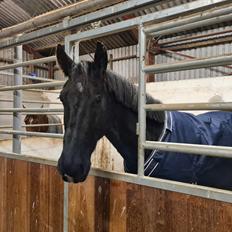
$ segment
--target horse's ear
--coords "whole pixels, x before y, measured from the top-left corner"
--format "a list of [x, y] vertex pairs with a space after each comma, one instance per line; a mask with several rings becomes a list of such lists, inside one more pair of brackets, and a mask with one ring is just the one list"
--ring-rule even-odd
[[44, 108], [44, 107], [43, 103], [40, 108]]
[[59, 65], [63, 71], [65, 75], [70, 77], [71, 75], [72, 68], [74, 64], [73, 60], [68, 56], [60, 44], [58, 44], [57, 47], [56, 54], [57, 60]]
[[23, 103], [23, 108], [27, 108], [26, 107]]
[[94, 59], [94, 63], [99, 70], [100, 72], [104, 72], [106, 70], [108, 62], [107, 51], [103, 43], [99, 42], [97, 42], [95, 54]]

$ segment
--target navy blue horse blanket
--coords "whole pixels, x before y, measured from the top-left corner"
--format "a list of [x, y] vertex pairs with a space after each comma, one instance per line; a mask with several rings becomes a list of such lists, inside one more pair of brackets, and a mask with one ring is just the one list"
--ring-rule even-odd
[[[178, 181], [189, 183], [193, 183], [208, 186], [232, 190], [232, 159], [212, 157], [200, 155], [184, 154], [174, 152], [154, 150], [146, 159], [144, 168], [146, 176], [149, 176]], [[232, 112], [210, 112], [196, 116], [188, 113], [178, 112], [166, 112], [166, 118], [163, 132], [160, 138], [160, 141], [171, 142], [199, 144], [224, 146], [232, 146]]]

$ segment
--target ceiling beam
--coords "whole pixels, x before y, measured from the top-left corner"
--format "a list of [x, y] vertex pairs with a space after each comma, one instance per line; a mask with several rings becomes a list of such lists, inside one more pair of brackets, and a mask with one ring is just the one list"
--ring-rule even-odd
[[108, 6], [124, 1], [125, 0], [96, 0], [92, 1], [84, 0], [83, 1], [66, 6], [40, 15], [26, 21], [10, 27], [5, 28], [1, 30], [0, 31], [0, 39], [3, 39], [17, 34], [31, 30], [35, 30], [39, 27], [51, 24], [66, 17], [77, 16], [78, 16], [89, 13]]

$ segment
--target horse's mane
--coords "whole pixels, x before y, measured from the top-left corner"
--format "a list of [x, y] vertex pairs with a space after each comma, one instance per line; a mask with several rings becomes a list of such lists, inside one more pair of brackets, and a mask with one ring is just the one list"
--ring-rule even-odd
[[[106, 84], [109, 90], [115, 97], [117, 101], [121, 103], [135, 112], [138, 112], [138, 87], [136, 86], [132, 83], [119, 75], [111, 71], [107, 70], [106, 72], [106, 76], [105, 81], [106, 79]], [[153, 119], [161, 123], [163, 123], [165, 119], [165, 115], [164, 111], [148, 111], [147, 113], [147, 117], [151, 119]], [[146, 100], [147, 104], [156, 104], [161, 103], [160, 101], [155, 99], [148, 94], [146, 94]]]

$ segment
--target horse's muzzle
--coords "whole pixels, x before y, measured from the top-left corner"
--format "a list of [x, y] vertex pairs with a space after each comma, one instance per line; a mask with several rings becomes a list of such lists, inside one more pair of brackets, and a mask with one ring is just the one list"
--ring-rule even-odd
[[[84, 166], [78, 165], [74, 165], [75, 169], [71, 168], [72, 167], [67, 167], [65, 168], [64, 164], [63, 164], [61, 159], [59, 159], [57, 168], [59, 173], [62, 177], [65, 182], [72, 183], [77, 183], [85, 181], [88, 175], [88, 171], [85, 171], [83, 167]], [[71, 170], [74, 170], [72, 173]], [[89, 168], [88, 169], [89, 171]]]

